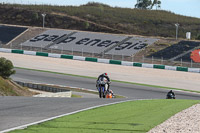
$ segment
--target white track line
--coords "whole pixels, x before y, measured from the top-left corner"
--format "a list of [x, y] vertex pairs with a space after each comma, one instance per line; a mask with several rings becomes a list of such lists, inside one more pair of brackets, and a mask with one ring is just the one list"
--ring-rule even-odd
[[88, 110], [100, 107], [111, 105], [125, 102], [137, 100], [135, 99], [133, 100], [128, 100], [116, 102], [107, 104], [99, 105], [83, 109], [75, 111], [70, 113], [64, 114], [57, 116], [46, 119], [31, 123], [16, 127], [9, 129], [8, 129], [1, 131], [0, 132], [1, 133], [9, 132], [17, 129], [23, 129], [29, 126], [37, 124], [51, 120], [65, 116], [77, 113]]

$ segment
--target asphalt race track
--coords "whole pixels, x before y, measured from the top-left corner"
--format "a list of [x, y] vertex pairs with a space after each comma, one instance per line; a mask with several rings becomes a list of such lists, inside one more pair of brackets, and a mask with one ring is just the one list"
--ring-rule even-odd
[[0, 97], [0, 132], [5, 130], [27, 124], [35, 122], [52, 117], [64, 114], [69, 113], [82, 109], [99, 105], [120, 101], [120, 99], [101, 99], [101, 100], [93, 98], [84, 98], [80, 99], [76, 98], [43, 98], [23, 97]]
[[[84, 88], [89, 89], [96, 90], [96, 79], [92, 79], [63, 75], [59, 74], [55, 74], [44, 72], [33, 71], [20, 69], [16, 69], [16, 74], [12, 76], [12, 79], [17, 81], [30, 82], [36, 83], [53, 84], [68, 86]], [[141, 86], [130, 84], [116, 82], [112, 82], [111, 85], [110, 89], [114, 91], [115, 94], [123, 95], [124, 96], [133, 99], [165, 99], [166, 95], [169, 90], [164, 89], [160, 88], [155, 88], [151, 87]], [[184, 92], [180, 91], [175, 91], [176, 97], [178, 99], [200, 99], [200, 95], [193, 93]]]
[[[112, 82], [111, 87], [115, 94], [119, 94], [128, 97], [123, 99], [110, 99], [88, 98], [43, 98], [21, 97], [0, 97], [0, 119], [1, 117], [0, 126], [0, 132], [7, 129], [12, 128], [34, 122], [38, 121], [63, 114], [64, 114], [94, 106], [99, 105], [125, 100], [132, 99], [165, 99], [166, 94], [169, 90], [158, 88], [148, 87], [122, 83]], [[20, 69], [16, 69], [16, 74], [12, 76], [12, 79], [19, 81], [39, 83], [53, 84], [69, 86], [91, 89], [96, 90], [95, 85], [96, 79], [91, 79], [71, 76], [41, 72]], [[200, 100], [200, 95], [193, 93], [179, 91], [175, 91], [176, 97], [178, 99], [195, 99]]]

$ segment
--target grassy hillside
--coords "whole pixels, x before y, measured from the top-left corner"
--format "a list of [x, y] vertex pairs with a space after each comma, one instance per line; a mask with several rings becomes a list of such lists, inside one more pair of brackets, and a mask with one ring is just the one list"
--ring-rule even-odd
[[78, 7], [72, 6], [61, 6], [39, 5], [16, 5], [0, 4], [0, 23], [17, 24], [21, 25], [38, 26], [42, 26], [42, 18], [41, 13], [45, 12], [47, 14], [46, 19], [46, 26], [53, 28], [61, 28], [83, 30], [101, 32], [119, 33], [143, 35], [152, 36], [175, 37], [175, 26], [174, 24], [178, 22], [180, 24], [179, 31], [179, 36], [185, 38], [185, 33], [189, 31], [192, 32], [192, 39], [196, 38], [199, 33], [200, 35], [200, 19], [178, 15], [167, 11], [157, 10], [142, 10], [116, 7], [114, 8], [107, 5], [96, 3], [90, 3]]
[[18, 85], [13, 82], [9, 80], [6, 80], [1, 77], [0, 78], [0, 96], [31, 96], [35, 93], [29, 91], [29, 90], [23, 87], [18, 86]]

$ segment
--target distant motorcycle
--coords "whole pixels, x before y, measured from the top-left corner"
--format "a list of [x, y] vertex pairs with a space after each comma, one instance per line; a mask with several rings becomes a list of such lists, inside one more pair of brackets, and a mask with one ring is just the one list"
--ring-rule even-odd
[[166, 99], [176, 99], [175, 95], [171, 93], [168, 93], [166, 97]]

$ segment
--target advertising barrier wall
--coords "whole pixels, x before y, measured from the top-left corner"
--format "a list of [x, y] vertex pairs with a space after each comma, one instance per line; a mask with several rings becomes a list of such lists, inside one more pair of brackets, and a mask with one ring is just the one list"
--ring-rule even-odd
[[94, 62], [110, 64], [120, 65], [127, 66], [141, 67], [148, 68], [161, 69], [177, 71], [190, 72], [196, 73], [200, 73], [200, 68], [190, 68], [186, 67], [172, 66], [163, 65], [153, 64], [141, 63], [135, 62], [131, 62], [116, 60], [103, 59], [99, 58], [95, 58], [79, 56], [68, 55], [56, 54], [49, 53], [37, 52], [30, 51], [18, 50], [14, 50], [2, 48], [0, 48], [0, 52], [11, 53], [19, 54], [32, 55], [39, 56], [50, 57], [57, 58], [70, 59], [84, 61]]

